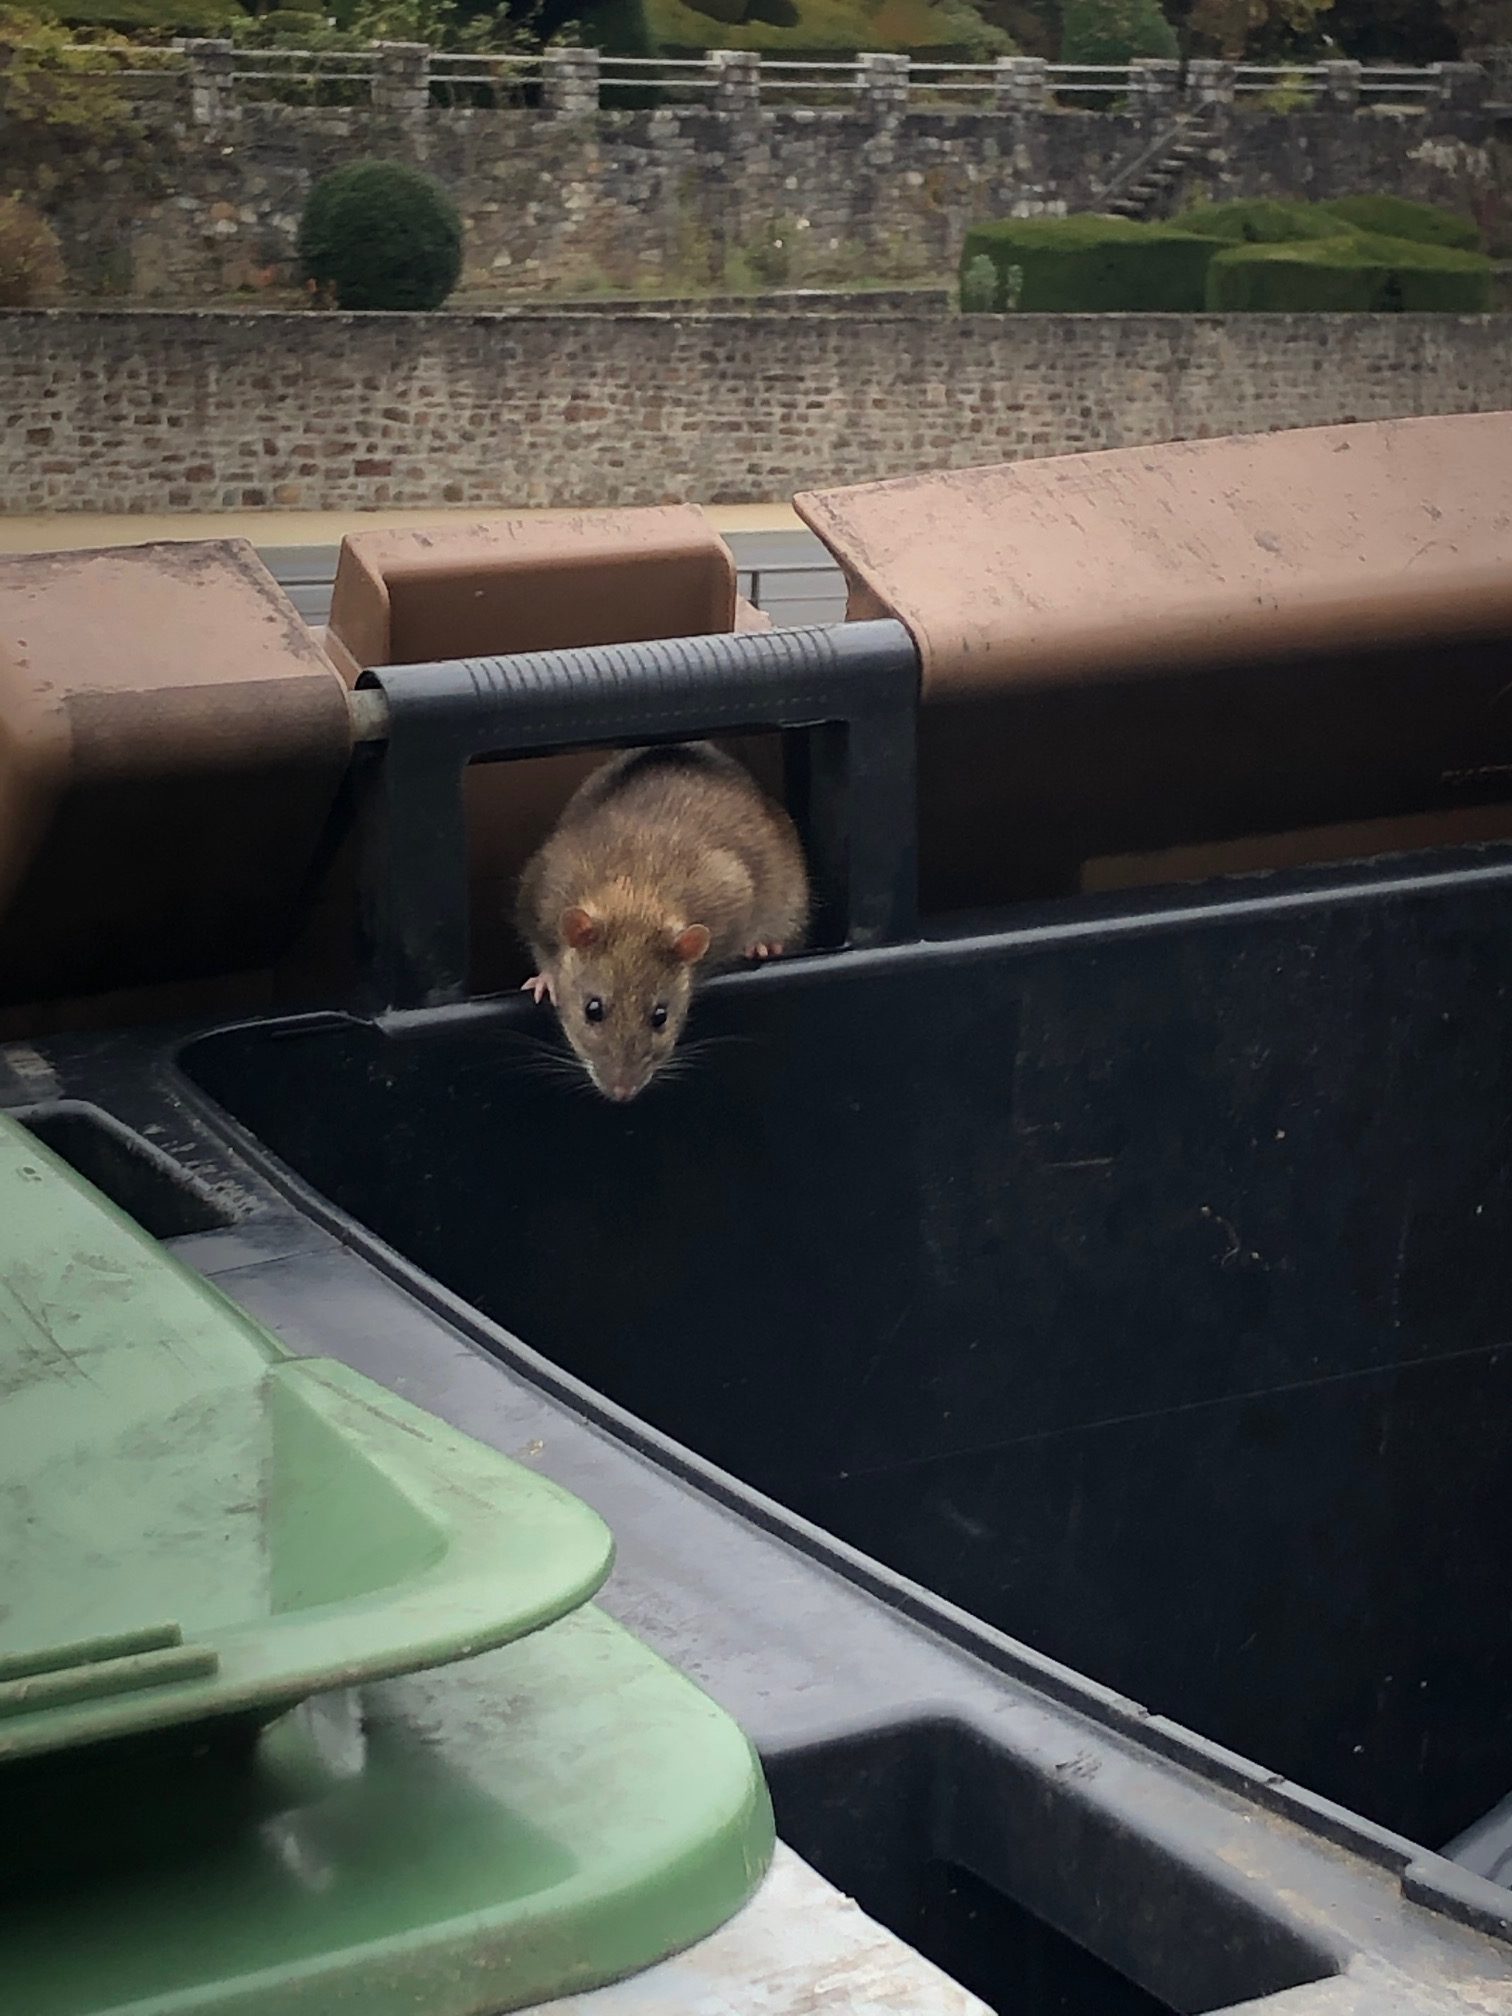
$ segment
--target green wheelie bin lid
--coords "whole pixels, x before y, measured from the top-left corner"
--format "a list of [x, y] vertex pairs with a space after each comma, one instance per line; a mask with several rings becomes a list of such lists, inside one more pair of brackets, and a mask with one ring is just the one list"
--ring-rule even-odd
[[101, 1197], [14, 1121], [0, 1117], [0, 1476], [6, 1487], [0, 1627], [0, 1889], [7, 1903], [0, 2004], [47, 2016], [486, 2016], [635, 1973], [714, 1930], [753, 1894], [774, 1846], [770, 1801], [750, 1742], [719, 1708], [587, 1600], [608, 1571], [612, 1543], [597, 1516], [561, 1490], [333, 1362], [299, 1360]]
[[0, 1760], [222, 1715], [267, 1715], [308, 1694], [481, 1652], [542, 1627], [586, 1601], [608, 1573], [613, 1543], [598, 1516], [556, 1486], [459, 1434], [337, 1363], [296, 1358], [89, 1188], [14, 1121], [0, 1119], [0, 1463], [8, 1512], [0, 1531]]

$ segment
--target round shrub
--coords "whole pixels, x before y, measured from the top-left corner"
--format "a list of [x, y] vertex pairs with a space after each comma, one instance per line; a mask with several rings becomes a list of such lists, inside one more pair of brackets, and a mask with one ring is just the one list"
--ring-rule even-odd
[[1336, 199], [1319, 206], [1354, 228], [1376, 236], [1422, 244], [1469, 251], [1480, 250], [1480, 233], [1473, 219], [1440, 207], [1391, 195], [1360, 195]]
[[968, 277], [979, 259], [990, 260], [998, 276], [995, 301], [1029, 312], [1197, 312], [1204, 307], [1207, 266], [1221, 245], [1166, 224], [1144, 223], [1100, 214], [1006, 220], [973, 227], [967, 232], [961, 258], [962, 308], [969, 311], [977, 291]]
[[46, 221], [26, 203], [16, 198], [0, 198], [0, 308], [23, 308], [37, 305], [55, 296], [63, 286], [65, 271], [56, 235]]
[[1174, 220], [1185, 232], [1234, 243], [1268, 244], [1336, 238], [1340, 236], [1339, 218], [1325, 206], [1301, 200], [1259, 198], [1193, 205]]
[[1155, 0], [1063, 0], [1061, 62], [1070, 64], [1121, 65], [1133, 58], [1178, 59], [1179, 51], [1176, 34]]
[[426, 311], [438, 308], [455, 288], [461, 271], [461, 220], [455, 203], [434, 179], [404, 164], [371, 160], [352, 163], [323, 178], [310, 193], [301, 220], [298, 249], [308, 279], [332, 292], [339, 307], [351, 310]]
[[1207, 271], [1207, 306], [1213, 312], [1420, 312], [1481, 313], [1489, 310], [1492, 298], [1492, 263], [1480, 254], [1352, 233], [1330, 240], [1265, 245], [1244, 243], [1216, 253]]

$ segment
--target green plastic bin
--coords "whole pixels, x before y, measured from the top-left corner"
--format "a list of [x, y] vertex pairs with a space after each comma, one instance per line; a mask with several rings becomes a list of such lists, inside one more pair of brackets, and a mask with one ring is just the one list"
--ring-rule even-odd
[[0, 1436], [7, 1514], [0, 1528], [0, 1759], [230, 1714], [267, 1715], [308, 1694], [478, 1653], [540, 1628], [585, 1602], [608, 1574], [613, 1546], [604, 1523], [571, 1496], [335, 1363], [297, 1359], [85, 1185], [20, 1126], [0, 1120]]
[[751, 1745], [726, 1715], [586, 1600], [608, 1573], [612, 1543], [600, 1519], [566, 1493], [332, 1362], [297, 1360], [8, 1119], [0, 1118], [0, 1572], [0, 1798], [7, 1816], [0, 1880], [6, 1900], [0, 2006], [40, 2016], [479, 2016], [600, 1984], [651, 1964], [717, 1928], [758, 1884], [773, 1847], [771, 1808]]

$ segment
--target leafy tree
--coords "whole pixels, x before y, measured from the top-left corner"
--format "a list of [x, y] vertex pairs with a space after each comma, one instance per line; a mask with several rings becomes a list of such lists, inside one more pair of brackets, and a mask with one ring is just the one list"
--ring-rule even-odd
[[1174, 59], [1178, 52], [1176, 36], [1155, 0], [1063, 0], [1061, 58], [1066, 64], [1117, 65], [1136, 57]]
[[48, 15], [0, 4], [0, 118], [12, 156], [27, 159], [29, 193], [42, 199], [88, 191], [101, 175], [125, 170], [144, 186], [157, 180], [157, 155], [120, 74], [123, 68], [141, 69], [177, 61], [171, 52], [136, 45], [117, 33], [93, 30], [87, 43]]
[[1443, 11], [1448, 26], [1457, 39], [1461, 50], [1512, 45], [1512, 0], [1443, 0]]
[[1319, 38], [1321, 18], [1330, 11], [1334, 0], [1191, 0], [1186, 19], [1189, 53], [1210, 54], [1231, 60], [1280, 54], [1315, 45]]

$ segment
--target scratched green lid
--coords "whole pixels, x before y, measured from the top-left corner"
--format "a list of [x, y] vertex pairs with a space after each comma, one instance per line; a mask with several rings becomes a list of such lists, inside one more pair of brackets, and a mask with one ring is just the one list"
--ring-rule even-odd
[[0, 1761], [223, 1716], [266, 1718], [300, 1697], [492, 1649], [552, 1622], [586, 1601], [607, 1574], [613, 1547], [601, 1520], [567, 1494], [335, 1363], [291, 1358], [264, 1330], [175, 1260], [12, 1120], [0, 1117], [0, 1589]]
[[[773, 1848], [772, 1812], [753, 1750], [737, 1726], [683, 1677], [590, 1604], [550, 1628], [480, 1658], [305, 1702], [259, 1732], [250, 1750], [162, 1760], [124, 1744], [0, 1776], [7, 1797], [0, 1863], [10, 1862], [1, 1971], [5, 2016], [496, 2016], [632, 1974], [704, 1938], [741, 1906], [760, 1882]], [[696, 1960], [682, 1978], [692, 2004], [701, 1975]], [[710, 1988], [699, 2006], [732, 2008]]]

